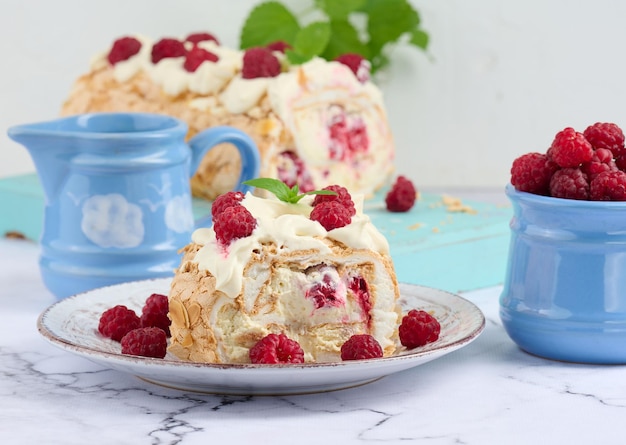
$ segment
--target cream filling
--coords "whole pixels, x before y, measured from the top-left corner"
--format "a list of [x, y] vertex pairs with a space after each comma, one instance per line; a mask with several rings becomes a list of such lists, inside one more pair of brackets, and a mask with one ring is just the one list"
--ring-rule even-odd
[[[316, 308], [312, 300], [305, 297], [303, 290], [322, 278], [313, 274], [306, 275], [302, 270], [293, 270], [285, 265], [285, 257], [274, 255], [255, 265], [245, 273], [242, 295], [242, 309], [225, 317], [219, 312], [222, 306], [231, 302], [225, 297], [213, 307], [208, 320], [216, 339], [218, 354], [224, 362], [248, 362], [249, 345], [241, 343], [241, 339], [249, 338], [253, 333], [262, 338], [274, 330], [279, 330], [300, 344], [305, 352], [305, 362], [335, 361], [339, 359], [339, 346], [353, 333], [370, 333], [380, 344], [383, 349], [394, 346], [393, 337], [398, 322], [395, 304], [394, 284], [390, 275], [377, 254], [369, 252], [358, 251], [342, 259], [342, 266], [357, 271], [362, 264], [374, 264], [374, 278], [369, 284], [370, 293], [376, 291], [374, 305], [369, 313], [372, 321], [368, 329], [363, 310], [353, 298], [348, 298], [346, 287], [341, 283], [336, 290], [340, 305]], [[296, 263], [314, 265], [332, 262], [333, 256], [303, 254], [288, 258]], [[280, 268], [271, 269], [271, 264], [282, 264]], [[340, 283], [341, 278], [335, 273], [333, 279]], [[274, 305], [262, 303], [271, 299], [275, 301]]]

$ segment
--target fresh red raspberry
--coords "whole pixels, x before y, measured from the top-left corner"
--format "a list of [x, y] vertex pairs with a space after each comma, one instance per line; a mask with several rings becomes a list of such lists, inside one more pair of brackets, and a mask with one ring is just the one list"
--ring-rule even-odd
[[171, 321], [168, 316], [169, 306], [168, 296], [154, 293], [149, 296], [142, 309], [142, 313], [140, 319], [140, 327], [157, 327], [163, 330], [167, 336], [170, 336], [170, 329]]
[[201, 33], [193, 33], [186, 37], [185, 41], [188, 42], [195, 44], [202, 41], [212, 41], [219, 45], [219, 42], [217, 38], [213, 35], [209, 33], [203, 32]]
[[214, 219], [213, 227], [218, 241], [225, 246], [229, 245], [232, 240], [249, 236], [253, 231], [257, 224], [256, 220], [252, 214], [242, 205], [234, 205], [226, 208], [219, 214]]
[[592, 146], [596, 150], [600, 148], [607, 149], [611, 151], [615, 157], [623, 153], [624, 151], [625, 137], [620, 127], [613, 123], [602, 123], [598, 122], [586, 128], [582, 135], [589, 141]]
[[349, 210], [350, 216], [354, 216], [356, 213], [355, 205], [350, 194], [346, 188], [342, 186], [338, 185], [332, 185], [325, 187], [321, 190], [335, 191], [336, 195], [326, 195], [316, 194], [312, 204], [314, 207], [322, 202], [336, 201], [343, 205]]
[[249, 358], [253, 364], [276, 364], [299, 363], [304, 363], [304, 353], [298, 342], [290, 339], [286, 335], [282, 334], [269, 334], [256, 343], [249, 351]]
[[614, 171], [609, 171], [599, 174], [590, 184], [589, 199], [596, 201], [626, 201], [626, 172], [618, 170]]
[[587, 176], [578, 168], [564, 168], [555, 172], [550, 181], [550, 195], [553, 197], [568, 199], [587, 200], [589, 197], [589, 184]]
[[594, 155], [590, 161], [582, 164], [580, 168], [587, 176], [590, 183], [601, 173], [605, 172], [618, 170], [617, 166], [613, 158], [613, 154], [611, 150], [604, 148], [599, 148], [594, 150]]
[[141, 327], [128, 332], [121, 340], [122, 354], [159, 358], [164, 358], [167, 351], [167, 338], [166, 334], [162, 329], [155, 327]]
[[591, 145], [587, 140], [582, 133], [576, 132], [572, 127], [568, 127], [557, 133], [552, 144], [547, 153], [549, 157], [561, 167], [565, 168], [572, 167], [577, 167], [582, 163], [590, 161], [593, 155], [593, 149]]
[[117, 63], [128, 59], [136, 54], [140, 51], [141, 47], [141, 42], [137, 39], [133, 37], [122, 37], [122, 38], [115, 40], [109, 53], [107, 57], [108, 60], [111, 65], [115, 65]]
[[230, 191], [216, 197], [212, 205], [211, 210], [213, 218], [215, 218], [225, 210], [226, 208], [240, 204], [244, 197], [243, 193], [239, 191]]
[[181, 57], [186, 55], [186, 50], [184, 46], [183, 42], [173, 38], [163, 38], [154, 44], [152, 48], [151, 55], [151, 59], [152, 63], [156, 64], [161, 60], [165, 58]]
[[368, 334], [357, 334], [351, 336], [341, 347], [341, 359], [345, 361], [350, 360], [363, 360], [383, 357], [383, 352], [382, 348], [376, 339], [372, 336]]
[[519, 191], [542, 195], [548, 195], [550, 180], [554, 172], [560, 167], [545, 154], [533, 152], [522, 155], [514, 160], [511, 169], [511, 184]]
[[98, 331], [104, 336], [116, 341], [120, 341], [124, 335], [130, 331], [139, 327], [140, 325], [140, 319], [134, 311], [123, 305], [117, 305], [103, 312], [99, 320]]
[[387, 209], [392, 212], [406, 212], [412, 208], [416, 200], [416, 190], [412, 182], [404, 176], [399, 176], [389, 192], [386, 194], [385, 201]]
[[243, 58], [242, 77], [245, 79], [250, 79], [266, 77], [275, 77], [279, 75], [281, 71], [281, 66], [279, 61], [272, 53], [269, 49], [260, 47], [252, 48], [245, 51]]
[[265, 47], [271, 51], [277, 51], [283, 53], [288, 49], [292, 49], [292, 45], [284, 41], [282, 41], [278, 40], [267, 45]]
[[441, 327], [439, 322], [432, 315], [425, 311], [421, 310], [412, 309], [403, 317], [399, 329], [399, 337], [402, 345], [410, 349], [424, 345], [436, 341], [439, 337]]
[[188, 72], [195, 72], [202, 63], [206, 61], [212, 62], [216, 62], [219, 60], [218, 56], [211, 52], [206, 50], [199, 47], [194, 47], [187, 53], [183, 67]]
[[355, 53], [346, 53], [335, 58], [335, 61], [339, 62], [345, 65], [350, 68], [355, 75], [359, 81], [363, 83], [369, 80], [370, 76], [370, 65], [369, 61], [360, 55]]
[[323, 202], [315, 206], [311, 212], [310, 219], [314, 221], [317, 221], [328, 231], [348, 225], [351, 221], [351, 211], [338, 201], [326, 201], [328, 202]]

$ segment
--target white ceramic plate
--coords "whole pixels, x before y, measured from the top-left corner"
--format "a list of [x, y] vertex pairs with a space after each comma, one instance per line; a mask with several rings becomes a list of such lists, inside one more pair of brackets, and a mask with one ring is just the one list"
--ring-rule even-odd
[[320, 363], [285, 365], [211, 364], [184, 362], [169, 354], [163, 359], [146, 358], [121, 354], [119, 343], [103, 337], [96, 331], [102, 311], [121, 303], [140, 313], [146, 298], [152, 293], [168, 294], [170, 278], [126, 283], [97, 289], [58, 301], [43, 312], [38, 319], [38, 331], [54, 345], [107, 367], [135, 375], [149, 382], [182, 390], [220, 394], [265, 395], [300, 394], [336, 390], [362, 385], [391, 374], [421, 365], [463, 347], [478, 337], [484, 328], [485, 322], [483, 314], [475, 305], [459, 296], [443, 291], [414, 285], [400, 284], [401, 305], [405, 312], [414, 308], [431, 312], [441, 324], [440, 338], [436, 342], [408, 351], [402, 347], [395, 356], [379, 359], [330, 363]]

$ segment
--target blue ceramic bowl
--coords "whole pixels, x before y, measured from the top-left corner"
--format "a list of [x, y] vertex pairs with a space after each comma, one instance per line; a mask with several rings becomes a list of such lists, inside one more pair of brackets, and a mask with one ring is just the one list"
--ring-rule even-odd
[[552, 359], [574, 362], [604, 364], [626, 364], [626, 202], [578, 201], [541, 196], [517, 191], [509, 183], [505, 191], [513, 206], [513, 216], [510, 224], [511, 238], [506, 277], [500, 301], [500, 316], [508, 334], [515, 343], [527, 352]]

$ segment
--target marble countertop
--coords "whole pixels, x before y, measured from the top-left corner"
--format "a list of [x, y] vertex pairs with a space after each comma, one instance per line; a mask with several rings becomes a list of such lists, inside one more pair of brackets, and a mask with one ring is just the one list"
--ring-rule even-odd
[[468, 292], [462, 295], [477, 305], [486, 316], [487, 324], [482, 336], [466, 347], [431, 362], [357, 388], [312, 395], [271, 397], [221, 396], [183, 392], [154, 385], [127, 374], [107, 369], [54, 347], [42, 338], [35, 327], [38, 315], [55, 300], [42, 284], [37, 267], [38, 245], [26, 241], [1, 239], [0, 245], [0, 361], [0, 442], [15, 444], [183, 444], [256, 443], [394, 443], [416, 441], [431, 444], [525, 444], [536, 442], [566, 444], [586, 443], [621, 444], [624, 438], [619, 437], [626, 414], [626, 366], [596, 366], [555, 362], [528, 355], [517, 348], [507, 336], [498, 317], [499, 286]]

